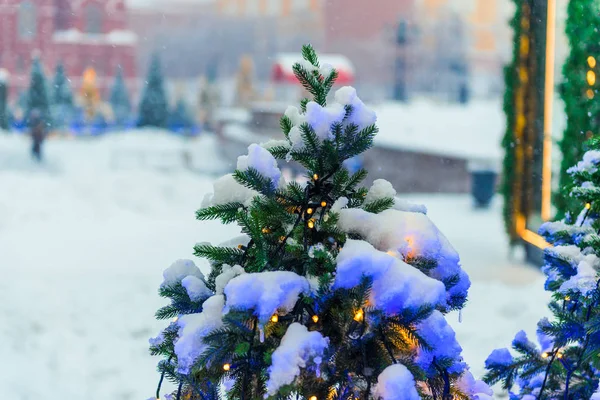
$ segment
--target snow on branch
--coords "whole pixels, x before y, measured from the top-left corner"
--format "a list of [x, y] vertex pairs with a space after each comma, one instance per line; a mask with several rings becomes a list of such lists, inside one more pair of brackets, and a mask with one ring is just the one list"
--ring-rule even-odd
[[377, 250], [370, 244], [364, 241], [354, 240], [348, 240], [338, 255], [337, 260], [336, 278], [333, 287], [347, 289], [358, 286], [363, 277], [369, 277], [373, 279], [370, 302], [374, 307], [381, 310], [390, 315], [396, 314], [407, 308], [414, 309], [424, 306], [436, 307], [445, 304], [445, 289], [442, 283], [427, 276], [417, 269], [390, 255]]
[[307, 279], [290, 271], [269, 271], [258, 273], [243, 274], [234, 278], [226, 285], [224, 292], [227, 299], [225, 312], [234, 309], [248, 310], [253, 309], [261, 324], [265, 324], [276, 312], [291, 312], [299, 298], [300, 294], [309, 292], [310, 285]]
[[306, 368], [309, 362], [315, 363], [315, 371], [318, 377], [320, 365], [322, 361], [324, 351], [328, 347], [329, 341], [316, 331], [309, 331], [305, 326], [298, 323], [292, 323], [288, 328], [279, 346], [272, 354], [272, 364], [269, 368], [269, 378], [266, 384], [268, 395], [275, 395], [281, 387], [292, 383], [296, 377], [300, 375], [300, 368]]

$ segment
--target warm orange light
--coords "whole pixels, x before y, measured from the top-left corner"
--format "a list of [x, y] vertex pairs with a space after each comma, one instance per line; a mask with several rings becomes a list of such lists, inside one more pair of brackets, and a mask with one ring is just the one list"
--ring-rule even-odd
[[361, 322], [364, 318], [364, 314], [363, 310], [359, 310], [355, 313], [354, 318], [354, 320], [358, 322]]
[[542, 179], [542, 195], [541, 214], [542, 220], [547, 221], [551, 218], [552, 174], [552, 162], [551, 158], [552, 146], [552, 125], [553, 109], [554, 87], [555, 46], [556, 0], [547, 0], [547, 7], [546, 51], [545, 64], [544, 113], [543, 140]]
[[223, 370], [225, 371], [229, 371], [231, 367], [231, 365], [227, 363], [223, 365]]
[[327, 202], [326, 201], [322, 201], [321, 203], [321, 207], [326, 207], [327, 206]]
[[592, 205], [589, 203], [585, 203], [585, 207], [588, 211], [591, 207], [592, 209]]
[[317, 400], [317, 396], [312, 396], [308, 399], [311, 400]]
[[588, 70], [586, 76], [586, 78], [588, 85], [592, 86], [595, 84], [596, 80], [596, 75], [594, 71], [590, 70]]
[[586, 92], [586, 97], [591, 100], [592, 99], [594, 98], [594, 91], [591, 89], [587, 89]]
[[546, 358], [550, 355], [546, 352], [543, 352], [541, 355], [542, 358]]
[[546, 249], [544, 248], [550, 247], [550, 244], [541, 236], [536, 233], [526, 229], [521, 233], [521, 238], [527, 242], [541, 249]]
[[271, 322], [277, 323], [278, 321], [278, 316], [279, 315], [275, 314], [271, 317]]
[[565, 299], [565, 301], [568, 301], [566, 302], [570, 301], [570, 296], [566, 296]]
[[313, 229], [315, 225], [314, 220], [312, 219], [308, 221], [308, 228]]
[[596, 64], [596, 60], [593, 56], [589, 56], [587, 59], [587, 62], [590, 68], [595, 68]]
[[265, 228], [262, 229], [262, 233], [265, 234], [267, 234], [271, 232], [271, 230], [270, 229], [265, 227]]
[[319, 319], [320, 318], [316, 315], [314, 315], [313, 314], [312, 319], [314, 323], [318, 323]]
[[315, 180], [315, 181], [319, 179], [319, 175], [315, 173], [313, 176], [313, 180]]
[[412, 258], [415, 256], [414, 241], [414, 237], [410, 236], [409, 236], [405, 238], [405, 240], [407, 243], [408, 247], [408, 251], [406, 255], [407, 258]]
[[309, 208], [306, 210], [307, 214], [311, 215], [312, 214], [313, 214], [314, 211], [313, 208]]
[[282, 242], [285, 240], [285, 236], [280, 236], [279, 241]]
[[557, 354], [557, 358], [559, 359], [563, 358], [563, 353], [559, 352]]

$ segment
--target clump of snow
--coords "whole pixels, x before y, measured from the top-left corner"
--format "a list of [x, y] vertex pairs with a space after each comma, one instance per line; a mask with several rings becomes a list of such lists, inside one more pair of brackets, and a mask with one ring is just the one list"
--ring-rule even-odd
[[302, 136], [302, 132], [298, 126], [294, 126], [290, 131], [288, 136], [291, 143], [291, 149], [296, 151], [300, 150], [304, 148], [304, 141]]
[[526, 333], [524, 330], [520, 330], [522, 331], [517, 332], [512, 342], [513, 346], [519, 346], [517, 345], [526, 346], [532, 346], [533, 344], [528, 338]]
[[160, 287], [165, 287], [181, 283], [184, 278], [188, 276], [193, 276], [203, 281], [204, 276], [200, 270], [195, 264], [192, 260], [180, 259], [171, 264], [172, 265], [163, 272], [163, 281]]
[[177, 322], [179, 329], [178, 338], [174, 347], [178, 362], [178, 372], [184, 374], [188, 374], [197, 358], [207, 349], [207, 345], [203, 343], [204, 337], [223, 326], [222, 318], [225, 299], [223, 295], [216, 295], [207, 299], [203, 304], [203, 310], [201, 313], [191, 314], [181, 316]]
[[248, 155], [238, 157], [237, 164], [237, 170], [245, 171], [252, 167], [265, 177], [270, 179], [276, 188], [279, 186], [281, 177], [281, 172], [273, 155], [266, 149], [256, 144], [251, 144], [248, 148]]
[[337, 213], [348, 205], [349, 201], [346, 197], [340, 197], [335, 201], [331, 207], [330, 211]]
[[414, 377], [404, 365], [400, 364], [393, 364], [385, 369], [378, 377], [378, 381], [374, 393], [374, 398], [384, 400], [420, 400], [421, 398], [416, 389]]
[[394, 206], [393, 209], [401, 211], [421, 213], [427, 215], [427, 207], [424, 205], [410, 202], [399, 198], [395, 198]]
[[600, 400], [600, 387], [592, 396], [590, 399], [591, 400]]
[[236, 181], [232, 174], [227, 174], [216, 180], [213, 182], [214, 193], [206, 195], [202, 203], [202, 207], [206, 207], [234, 202], [238, 202], [246, 205], [251, 199], [259, 194], [255, 191], [250, 189], [242, 185]]
[[547, 317], [543, 317], [538, 323], [538, 328], [536, 331], [538, 342], [540, 344], [542, 352], [547, 352], [551, 350], [554, 346], [554, 338], [546, 334], [541, 328], [548, 328], [551, 324]]
[[297, 107], [293, 106], [288, 106], [284, 114], [287, 117], [291, 120], [293, 126], [299, 126], [306, 122], [306, 117], [302, 114], [300, 112]]
[[492, 352], [488, 357], [485, 362], [485, 366], [489, 369], [496, 365], [507, 366], [513, 363], [513, 357], [510, 352], [507, 348], [499, 348], [501, 349], [496, 349], [492, 351]]
[[396, 190], [395, 190], [390, 182], [384, 179], [376, 179], [373, 183], [368, 192], [365, 198], [365, 205], [373, 202], [379, 200], [386, 198], [395, 198], [396, 194]]
[[346, 112], [343, 106], [336, 103], [323, 107], [319, 104], [311, 100], [306, 107], [306, 113], [305, 115], [308, 123], [313, 129], [318, 137], [322, 140], [331, 139], [331, 127], [334, 123], [342, 121]]
[[271, 139], [267, 141], [260, 144], [260, 146], [264, 148], [265, 149], [269, 150], [275, 147], [289, 147], [289, 145], [288, 141], [284, 140], [275, 139]]
[[593, 254], [589, 254], [582, 257], [582, 258], [577, 265], [577, 273], [562, 284], [558, 291], [560, 293], [565, 293], [571, 291], [576, 291], [586, 296], [588, 295], [597, 288], [597, 280], [598, 282], [597, 272], [600, 267], [600, 258]]
[[211, 296], [213, 293], [208, 289], [204, 280], [192, 275], [188, 275], [181, 282], [182, 286], [185, 288], [188, 295], [192, 301], [199, 301], [206, 298]]
[[357, 286], [363, 277], [369, 277], [373, 279], [373, 284], [370, 296], [370, 301], [373, 306], [391, 315], [395, 314], [407, 308], [417, 308], [425, 305], [438, 306], [445, 304], [445, 289], [442, 283], [427, 276], [417, 269], [390, 255], [376, 249], [370, 244], [364, 241], [349, 239], [337, 257], [336, 279], [333, 287], [347, 289]]
[[292, 323], [288, 328], [279, 346], [272, 354], [272, 364], [269, 368], [269, 378], [266, 384], [267, 390], [267, 394], [271, 396], [276, 394], [281, 387], [293, 383], [294, 379], [300, 374], [300, 368], [306, 368], [308, 363], [312, 361], [315, 365], [318, 376], [324, 352], [328, 348], [329, 341], [316, 331], [309, 332], [305, 326], [298, 323]]
[[306, 278], [289, 271], [269, 271], [260, 273], [242, 274], [229, 281], [224, 290], [226, 298], [226, 312], [232, 309], [254, 310], [261, 324], [266, 323], [277, 311], [288, 312], [292, 310], [299, 298], [300, 294], [309, 292], [309, 283]]
[[340, 211], [338, 226], [343, 231], [360, 235], [377, 249], [383, 251], [390, 251], [401, 254], [403, 258], [409, 260], [417, 257], [436, 261], [436, 267], [426, 272], [431, 277], [441, 281], [458, 276], [458, 283], [448, 290], [448, 296], [459, 296], [466, 297], [470, 284], [469, 276], [462, 270], [459, 255], [446, 238], [425, 214], [390, 209], [378, 214], [372, 214], [360, 209], [345, 209]]
[[435, 364], [435, 360], [450, 360], [454, 363], [449, 369], [449, 373], [459, 373], [463, 371], [466, 365], [462, 361], [461, 355], [462, 349], [456, 339], [456, 335], [454, 331], [447, 322], [444, 316], [441, 312], [434, 310], [430, 316], [417, 325], [416, 330], [419, 335], [431, 349], [419, 348], [417, 353], [416, 362], [422, 369], [433, 376], [437, 373]]
[[493, 392], [491, 388], [484, 382], [480, 380], [475, 379], [472, 374], [469, 370], [465, 370], [458, 380], [456, 384], [459, 390], [464, 393], [470, 396], [474, 396], [476, 400], [492, 399]]
[[346, 86], [336, 90], [335, 97], [336, 102], [342, 105], [347, 106], [347, 105], [352, 107], [352, 112], [348, 117], [346, 122], [356, 125], [361, 130], [376, 123], [377, 119], [376, 113], [372, 110], [366, 107], [362, 100], [357, 96], [356, 89], [350, 86]]
[[226, 286], [232, 279], [238, 276], [246, 273], [244, 269], [239, 265], [232, 266], [225, 264], [222, 266], [221, 273], [215, 278], [215, 289], [217, 294], [223, 294]]
[[589, 150], [584, 154], [583, 159], [574, 166], [568, 169], [567, 171], [570, 175], [578, 172], [583, 172], [594, 173], [597, 171], [597, 167], [600, 162], [600, 150]]

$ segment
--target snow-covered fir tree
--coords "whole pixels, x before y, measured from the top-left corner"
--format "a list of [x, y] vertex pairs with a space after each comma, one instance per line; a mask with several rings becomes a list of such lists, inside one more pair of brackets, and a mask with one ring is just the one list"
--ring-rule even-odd
[[167, 124], [169, 113], [168, 104], [163, 79], [160, 60], [157, 54], [152, 57], [152, 58], [147, 80], [139, 108], [138, 122], [138, 126], [142, 127], [146, 126], [165, 127]]
[[74, 115], [74, 110], [73, 97], [70, 82], [65, 72], [62, 62], [57, 65], [53, 82], [52, 93], [52, 103], [51, 108], [53, 124], [56, 127], [64, 127], [69, 125]]
[[[572, 180], [571, 198], [579, 200], [582, 209], [575, 221], [548, 222], [541, 226], [540, 232], [552, 246], [545, 250], [545, 264], [542, 270], [548, 276], [544, 287], [553, 294], [549, 307], [552, 314], [552, 319], [543, 318], [538, 322], [537, 344], [528, 339], [524, 331], [518, 332], [512, 343], [513, 354], [506, 348], [494, 350], [486, 361], [487, 372], [485, 379], [488, 383], [502, 382], [505, 389], [512, 390], [510, 398], [527, 400], [544, 399], [600, 400], [599, 376], [600, 360], [600, 263], [600, 219], [600, 150], [588, 150], [578, 164], [567, 170]], [[590, 148], [600, 149], [600, 140], [590, 142]]]
[[[426, 214], [426, 207], [398, 200], [391, 183], [377, 179], [369, 189], [360, 186], [367, 173], [364, 169], [350, 175], [343, 162], [371, 148], [377, 130], [375, 113], [363, 104], [353, 87], [340, 88], [328, 104], [329, 94], [338, 74], [330, 65], [321, 65], [312, 47], [303, 47], [303, 59], [293, 67], [297, 78], [313, 97], [302, 101], [299, 108], [289, 106], [281, 120], [284, 139], [249, 145], [248, 154], [238, 158], [236, 171], [217, 180], [196, 215], [199, 220], [219, 220], [225, 224], [238, 224], [242, 235], [218, 246], [203, 242], [195, 246], [195, 254], [210, 261], [211, 271], [206, 277], [191, 260], [178, 260], [165, 271], [160, 293], [171, 302], [157, 311], [157, 318], [172, 320], [158, 336], [150, 340], [152, 353], [164, 357], [158, 367], [162, 375], [155, 397], [159, 398], [164, 377], [175, 383], [178, 389], [167, 396], [178, 399], [279, 399], [322, 400], [361, 399], [408, 400], [491, 399], [491, 390], [484, 382], [475, 380], [461, 356], [462, 349], [444, 315], [464, 306], [471, 281], [461, 268], [458, 254]], [[295, 162], [305, 167], [307, 182], [285, 182], [277, 162]]]
[[8, 97], [8, 71], [4, 69], [0, 69], [0, 129], [7, 130], [9, 129], [9, 122]]
[[188, 130], [192, 128], [194, 124], [194, 120], [184, 100], [181, 97], [177, 102], [174, 108], [171, 112], [169, 116], [169, 120], [168, 124], [171, 129], [180, 130]]
[[117, 125], [121, 126], [126, 125], [131, 118], [131, 103], [125, 82], [124, 80], [122, 68], [119, 66], [117, 70], [110, 96], [110, 102], [113, 113], [114, 121]]
[[34, 58], [32, 65], [30, 83], [26, 96], [26, 102], [25, 117], [28, 122], [29, 116], [32, 110], [37, 109], [41, 114], [43, 119], [49, 124], [51, 120], [50, 115], [50, 103], [46, 79], [41, 62], [39, 58]]

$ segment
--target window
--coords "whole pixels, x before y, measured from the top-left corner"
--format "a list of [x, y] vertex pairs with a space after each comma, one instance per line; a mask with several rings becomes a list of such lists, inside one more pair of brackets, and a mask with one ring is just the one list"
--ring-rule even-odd
[[267, 15], [272, 16], [280, 16], [282, 13], [282, 8], [283, 0], [267, 0]]
[[88, 4], [85, 9], [85, 22], [86, 20], [85, 29], [86, 33], [95, 34], [99, 34], [103, 33], [103, 9], [99, 5], [95, 4]]
[[36, 36], [37, 31], [36, 10], [34, 4], [30, 1], [24, 1], [19, 5], [18, 16], [18, 31], [20, 39], [30, 39]]
[[293, 12], [305, 11], [309, 8], [310, 4], [309, 5], [310, 0], [291, 0], [291, 8]]

